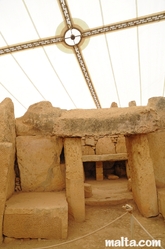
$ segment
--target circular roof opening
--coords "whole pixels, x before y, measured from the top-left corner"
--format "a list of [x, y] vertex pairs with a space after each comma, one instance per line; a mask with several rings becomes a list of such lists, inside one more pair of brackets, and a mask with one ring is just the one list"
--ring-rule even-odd
[[81, 39], [81, 33], [78, 29], [75, 28], [67, 30], [64, 36], [65, 43], [70, 46], [74, 46], [80, 43]]

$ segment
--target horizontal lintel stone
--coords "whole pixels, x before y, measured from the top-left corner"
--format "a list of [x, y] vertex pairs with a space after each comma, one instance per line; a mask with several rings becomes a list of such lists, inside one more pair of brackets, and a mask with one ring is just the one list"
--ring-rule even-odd
[[154, 109], [147, 106], [138, 106], [140, 107], [133, 106], [135, 107], [117, 108], [93, 109], [88, 109], [86, 110], [82, 109], [70, 110], [62, 114], [61, 117], [57, 118], [54, 125], [53, 134], [58, 136], [67, 137], [82, 137], [86, 135], [109, 135], [120, 134], [124, 135], [139, 134], [143, 134], [151, 132], [157, 130], [159, 126], [159, 122], [157, 113]]
[[127, 153], [119, 153], [117, 154], [112, 154], [96, 155], [83, 155], [82, 157], [82, 161], [85, 162], [95, 162], [110, 161], [116, 161], [127, 160], [128, 158]]

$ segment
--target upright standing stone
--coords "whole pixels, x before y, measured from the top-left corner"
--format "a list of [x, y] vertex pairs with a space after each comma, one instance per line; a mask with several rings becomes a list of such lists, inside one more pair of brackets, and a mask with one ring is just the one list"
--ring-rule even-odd
[[164, 129], [162, 130], [147, 134], [147, 137], [149, 142], [150, 152], [153, 164], [155, 177], [156, 182], [156, 186], [159, 188], [165, 187], [165, 149], [165, 131]]
[[5, 98], [0, 104], [0, 181], [1, 185], [0, 190], [0, 244], [2, 241], [2, 230], [3, 218], [6, 200], [12, 195], [14, 191], [15, 179], [14, 169], [15, 151], [15, 126], [14, 107], [12, 102], [10, 98]]
[[149, 217], [158, 215], [158, 209], [157, 196], [155, 180], [152, 160], [151, 160], [149, 147], [148, 142], [147, 135], [134, 135], [132, 136], [126, 137], [126, 143], [128, 154], [128, 162], [130, 166], [131, 171], [131, 175], [132, 189], [134, 200], [136, 203], [140, 211], [145, 217]]
[[103, 164], [100, 160], [99, 162], [96, 162], [96, 180], [103, 180]]
[[19, 165], [21, 181], [22, 191], [25, 192], [29, 192], [35, 191], [39, 192], [52, 191], [59, 191], [65, 189], [65, 175], [64, 171], [62, 171], [60, 163], [60, 156], [62, 149], [63, 144], [62, 139], [52, 136], [18, 136], [16, 139], [17, 153], [18, 165]]
[[66, 166], [66, 195], [68, 203], [69, 213], [73, 216], [76, 221], [81, 222], [85, 220], [85, 208], [84, 187], [84, 177], [82, 159], [81, 138], [65, 138], [64, 145], [65, 160]]
[[[12, 143], [5, 142], [7, 143], [0, 143], [0, 181], [1, 185], [0, 190], [0, 244], [2, 241], [2, 232], [3, 218], [5, 206], [6, 201], [7, 197], [8, 187], [9, 182], [8, 181], [10, 178], [10, 173], [13, 159], [12, 158], [12, 154], [13, 148]], [[11, 183], [12, 185], [12, 182]]]

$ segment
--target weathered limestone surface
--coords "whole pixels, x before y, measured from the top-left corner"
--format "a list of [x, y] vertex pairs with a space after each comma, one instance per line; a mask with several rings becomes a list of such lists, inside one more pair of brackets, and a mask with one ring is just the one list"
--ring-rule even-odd
[[162, 188], [158, 189], [158, 201], [159, 211], [162, 215], [164, 218], [165, 220], [165, 188]]
[[150, 154], [152, 159], [154, 170], [155, 178], [157, 187], [165, 187], [165, 130], [161, 130], [163, 131], [158, 131], [153, 133], [147, 134], [150, 150]]
[[13, 161], [13, 156], [12, 158], [13, 152], [13, 147], [12, 143], [6, 142], [2, 142], [4, 143], [0, 143], [0, 181], [1, 185], [0, 190], [0, 244], [2, 241], [2, 231], [3, 217], [5, 206], [6, 200], [7, 200], [9, 196], [8, 196], [10, 192], [8, 191], [10, 185], [10, 189], [12, 186], [12, 193], [14, 190], [14, 184]]
[[96, 155], [83, 155], [82, 157], [82, 161], [85, 162], [94, 162], [109, 161], [120, 161], [127, 160], [128, 158], [128, 157], [127, 153], [120, 153], [116, 154], [112, 154]]
[[94, 149], [90, 146], [82, 146], [82, 154], [85, 155], [94, 155], [95, 153]]
[[86, 137], [85, 140], [85, 144], [91, 146], [95, 146], [95, 142], [94, 137]]
[[7, 98], [0, 103], [0, 142], [10, 142], [14, 144], [15, 142], [15, 122], [14, 111], [14, 107], [12, 102], [11, 99]]
[[149, 217], [158, 215], [158, 211], [157, 194], [154, 173], [152, 161], [150, 155], [149, 145], [148, 142], [147, 135], [133, 135], [135, 136], [130, 136], [126, 138], [126, 142], [127, 150], [129, 151], [128, 156], [128, 162], [130, 167], [131, 173], [131, 177], [132, 189], [134, 200], [136, 203], [140, 211], [145, 217]]
[[115, 151], [115, 147], [113, 142], [111, 138], [112, 137], [107, 136], [109, 137], [105, 137], [98, 139], [98, 141], [96, 145], [96, 153], [97, 155], [108, 154], [113, 154], [117, 153]]
[[75, 221], [76, 221], [80, 222], [85, 220], [85, 210], [84, 189], [84, 173], [82, 161], [81, 139], [79, 138], [65, 138], [64, 143], [65, 160], [66, 166], [66, 194], [68, 203], [69, 213], [74, 217]]
[[[13, 103], [10, 98], [5, 98], [0, 104], [0, 143], [4, 142], [8, 142], [12, 144], [12, 148], [10, 151], [10, 155], [11, 159], [10, 161], [10, 165], [8, 165], [9, 172], [8, 176], [7, 189], [6, 198], [9, 198], [12, 194], [14, 191], [14, 171], [15, 151], [15, 136], [16, 138], [15, 130], [15, 126], [14, 107]], [[6, 146], [5, 144], [4, 147]]]
[[116, 145], [116, 153], [126, 153], [127, 151], [125, 141], [125, 137], [123, 136], [118, 136], [117, 142]]
[[0, 244], [2, 241], [2, 230], [3, 216], [5, 204], [6, 200], [12, 195], [14, 191], [15, 181], [14, 167], [15, 155], [15, 126], [14, 107], [12, 102], [10, 98], [5, 98], [0, 104], [0, 181], [1, 185], [0, 190]]
[[87, 183], [84, 183], [84, 192], [85, 198], [88, 198], [92, 197], [93, 193], [92, 195], [92, 188], [91, 184]]
[[68, 206], [64, 192], [45, 192], [41, 193], [37, 192], [32, 192], [30, 193], [23, 193], [15, 194], [6, 202], [6, 206], [4, 218], [3, 234], [8, 237], [17, 238], [31, 238], [60, 239], [64, 239], [67, 237], [68, 225]]
[[96, 164], [96, 180], [101, 181], [99, 180], [103, 180], [104, 176], [103, 175], [103, 163], [101, 161], [97, 161]]
[[25, 114], [21, 117], [16, 119], [16, 130], [17, 136], [32, 135], [51, 135], [53, 130], [53, 126], [56, 119], [61, 116], [62, 112], [66, 112], [65, 111], [59, 108], [57, 108], [53, 107], [51, 103], [48, 101], [44, 101], [37, 103], [30, 106]]
[[61, 168], [60, 161], [60, 155], [62, 150], [63, 144], [62, 139], [56, 137], [44, 136], [20, 136], [16, 138], [17, 153], [18, 163], [20, 171], [22, 190], [25, 191], [51, 191], [60, 190], [64, 189], [65, 185], [65, 173], [63, 169], [63, 164]]
[[104, 135], [108, 135], [119, 134], [123, 135], [134, 134], [142, 134], [154, 131], [158, 129], [158, 115], [156, 111], [152, 108], [147, 106], [148, 107], [139, 107], [129, 108], [131, 107], [123, 108], [117, 108], [97, 109], [79, 110], [79, 109], [67, 111], [62, 113], [61, 117], [57, 118], [55, 121], [53, 133], [60, 136], [76, 137], [80, 136], [81, 137], [87, 135]]
[[165, 128], [165, 97], [153, 97], [148, 100], [148, 105], [147, 105], [149, 108], [153, 108], [151, 109], [156, 111], [158, 115], [158, 119], [154, 121], [157, 122], [159, 129], [161, 129]]

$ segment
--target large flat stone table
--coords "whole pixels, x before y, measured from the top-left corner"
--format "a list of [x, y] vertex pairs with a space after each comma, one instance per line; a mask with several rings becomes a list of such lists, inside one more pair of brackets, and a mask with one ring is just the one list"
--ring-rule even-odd
[[17, 238], [31, 238], [60, 239], [64, 239], [67, 237], [68, 227], [68, 204], [65, 196], [65, 192], [21, 192], [13, 195], [6, 203], [6, 206], [4, 216], [3, 234], [8, 237]]

